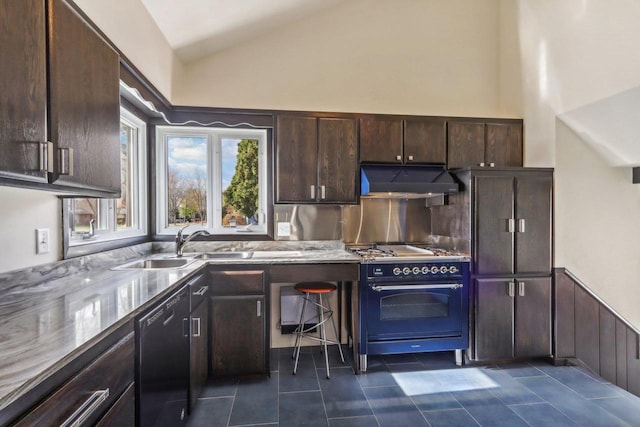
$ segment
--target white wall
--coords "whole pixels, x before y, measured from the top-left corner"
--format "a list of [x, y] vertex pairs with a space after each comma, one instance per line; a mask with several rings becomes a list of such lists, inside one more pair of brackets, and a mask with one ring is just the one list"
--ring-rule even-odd
[[[630, 168], [614, 168], [588, 144], [588, 139], [574, 133], [558, 120], [557, 116], [640, 85], [640, 56], [634, 54], [640, 44], [640, 4], [633, 0], [567, 0], [561, 1], [519, 0], [519, 35], [521, 50], [526, 152], [525, 159], [528, 166], [555, 166], [555, 266], [568, 268], [610, 305], [635, 325], [640, 327], [640, 271], [639, 267], [640, 247], [637, 243], [640, 230], [640, 186], [632, 186]], [[615, 146], [615, 135], [608, 142]]]
[[[47, 192], [6, 187], [0, 186], [0, 245], [0, 273], [13, 270], [55, 261], [61, 259], [62, 250], [61, 235], [61, 204], [58, 198], [51, 193]], [[50, 253], [36, 255], [36, 228], [48, 228], [50, 235]]]
[[184, 76], [174, 89], [175, 104], [226, 107], [439, 115], [488, 116], [519, 116], [521, 110], [513, 103], [502, 103], [499, 94], [499, 13], [498, 0], [460, 0], [440, 1], [408, 0], [353, 0], [275, 31], [259, 38], [185, 65]]
[[166, 39], [141, 2], [137, 0], [111, 0], [107, 1], [85, 0], [73, 0], [101, 30], [166, 98], [170, 100], [172, 94], [173, 74], [180, 75], [182, 65], [173, 52]]

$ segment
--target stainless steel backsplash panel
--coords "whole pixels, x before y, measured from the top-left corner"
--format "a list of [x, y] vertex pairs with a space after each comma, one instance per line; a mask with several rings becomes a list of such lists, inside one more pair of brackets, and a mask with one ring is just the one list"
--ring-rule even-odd
[[[274, 240], [342, 240], [342, 218], [341, 207], [336, 205], [274, 205]], [[289, 236], [284, 235], [281, 231], [289, 227]], [[285, 224], [289, 224], [279, 229], [278, 223]]]
[[431, 216], [430, 209], [426, 207], [424, 199], [368, 199], [362, 198], [359, 205], [346, 205], [342, 207], [343, 224], [342, 231], [343, 241], [347, 244], [363, 244], [397, 242], [408, 242], [421, 243], [429, 241], [431, 230], [430, 231]]

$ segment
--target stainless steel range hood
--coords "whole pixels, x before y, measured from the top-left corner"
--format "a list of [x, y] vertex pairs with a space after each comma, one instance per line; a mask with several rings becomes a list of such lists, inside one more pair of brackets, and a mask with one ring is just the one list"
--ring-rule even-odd
[[455, 179], [444, 167], [434, 166], [411, 166], [389, 165], [362, 165], [361, 170], [361, 197], [374, 198], [401, 198], [405, 199], [428, 198], [459, 192], [459, 184]]

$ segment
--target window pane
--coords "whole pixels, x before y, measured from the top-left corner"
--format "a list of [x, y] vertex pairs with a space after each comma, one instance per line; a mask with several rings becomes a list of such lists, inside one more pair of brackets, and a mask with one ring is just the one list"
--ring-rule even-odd
[[222, 227], [232, 227], [251, 224], [258, 224], [259, 194], [258, 175], [259, 155], [259, 144], [257, 140], [247, 139], [229, 139], [223, 138], [221, 142], [222, 180]]
[[169, 227], [182, 224], [186, 222], [195, 223], [206, 222], [207, 216], [206, 202], [207, 150], [207, 137], [186, 137], [168, 136], [167, 142], [167, 218]]
[[72, 237], [85, 238], [91, 237], [93, 227], [93, 232], [97, 232], [109, 229], [109, 223], [108, 219], [109, 211], [108, 200], [100, 199], [88, 198], [86, 199], [71, 199], [71, 210], [72, 214], [70, 220], [70, 228], [72, 233]]
[[132, 150], [135, 145], [134, 142], [137, 140], [136, 129], [122, 122], [120, 126], [121, 162], [121, 196], [116, 203], [116, 219], [117, 229], [121, 230], [137, 226], [134, 222], [135, 218], [132, 212], [134, 198], [132, 182], [132, 172], [134, 157]]

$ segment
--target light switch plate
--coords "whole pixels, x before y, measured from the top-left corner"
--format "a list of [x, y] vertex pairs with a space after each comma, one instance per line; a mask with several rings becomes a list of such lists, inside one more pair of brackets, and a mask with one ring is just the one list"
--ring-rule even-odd
[[49, 229], [36, 229], [36, 254], [43, 254], [48, 253], [50, 248], [49, 235]]
[[277, 233], [279, 237], [289, 237], [291, 233], [291, 227], [289, 222], [278, 222], [277, 225]]

